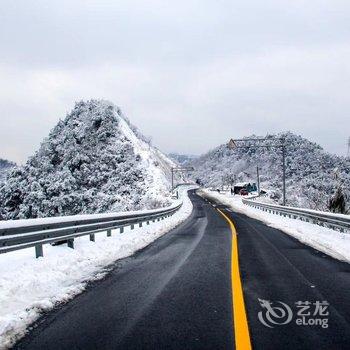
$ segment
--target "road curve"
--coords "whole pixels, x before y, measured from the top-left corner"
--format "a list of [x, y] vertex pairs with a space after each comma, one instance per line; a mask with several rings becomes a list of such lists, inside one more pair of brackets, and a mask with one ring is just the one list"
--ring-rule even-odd
[[[304, 245], [278, 230], [268, 227], [260, 222], [233, 212], [218, 203], [207, 201], [190, 191], [194, 209], [188, 220], [133, 256], [116, 262], [111, 272], [102, 280], [92, 283], [85, 292], [68, 303], [41, 317], [31, 332], [15, 345], [16, 349], [208, 349], [234, 349], [235, 345], [232, 293], [231, 276], [231, 255], [232, 233], [230, 227], [218, 208], [234, 223], [238, 236], [239, 265], [251, 342], [254, 349], [350, 349], [350, 269], [348, 264], [339, 262]], [[295, 317], [285, 325], [264, 325], [259, 321], [258, 314], [264, 312], [258, 299], [285, 303], [294, 309], [297, 301], [327, 301], [329, 305], [329, 327], [295, 325]]]

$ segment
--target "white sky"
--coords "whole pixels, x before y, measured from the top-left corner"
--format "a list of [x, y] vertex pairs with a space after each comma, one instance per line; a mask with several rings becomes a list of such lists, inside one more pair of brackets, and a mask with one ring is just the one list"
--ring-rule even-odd
[[143, 133], [153, 138], [153, 143], [166, 152], [174, 151], [195, 154], [203, 153], [232, 137], [240, 137], [254, 133], [259, 135], [290, 130], [319, 143], [329, 152], [346, 154], [346, 142], [350, 132], [350, 0], [247, 0], [243, 1], [209, 0], [166, 1], [160, 0], [66, 1], [0, 0], [0, 157], [22, 162], [37, 149], [42, 139], [49, 131], [73, 106], [76, 99], [105, 98], [120, 106], [124, 112]]

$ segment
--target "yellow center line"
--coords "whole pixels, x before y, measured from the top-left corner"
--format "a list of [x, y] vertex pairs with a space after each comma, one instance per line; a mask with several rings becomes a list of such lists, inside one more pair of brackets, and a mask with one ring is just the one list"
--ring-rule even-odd
[[247, 318], [245, 307], [241, 280], [240, 276], [238, 255], [237, 234], [236, 229], [232, 221], [219, 209], [217, 209], [220, 213], [226, 220], [229, 224], [232, 234], [231, 271], [231, 275], [233, 306], [234, 323], [235, 345], [236, 350], [251, 350], [251, 344]]

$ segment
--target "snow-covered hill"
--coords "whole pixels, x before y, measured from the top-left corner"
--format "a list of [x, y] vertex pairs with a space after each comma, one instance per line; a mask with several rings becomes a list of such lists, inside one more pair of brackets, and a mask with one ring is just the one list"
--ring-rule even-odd
[[9, 171], [16, 166], [16, 164], [7, 160], [0, 158], [0, 182], [4, 179]]
[[133, 210], [163, 206], [170, 203], [169, 195], [171, 167], [175, 164], [158, 150], [151, 145], [125, 117], [119, 108], [107, 101], [99, 100], [79, 101], [65, 119], [60, 121], [42, 143], [38, 151], [27, 162], [23, 167], [16, 168], [10, 172], [5, 182], [0, 189], [0, 219], [34, 218], [39, 217]]
[[198, 156], [194, 155], [181, 154], [175, 153], [169, 153], [168, 156], [170, 158], [180, 165], [186, 165], [191, 162], [198, 158]]
[[[330, 154], [324, 151], [320, 146], [292, 133], [288, 132], [283, 134], [266, 136], [272, 139], [283, 136], [287, 145], [286, 170], [287, 204], [321, 210], [327, 210], [329, 200], [340, 184], [344, 190], [349, 200], [350, 182], [350, 160], [345, 158]], [[208, 186], [221, 186], [223, 182], [226, 184], [248, 180], [256, 182], [256, 167], [259, 166], [261, 178], [261, 187], [268, 190], [271, 198], [277, 202], [281, 202], [282, 174], [282, 161], [281, 150], [277, 148], [248, 148], [237, 148], [231, 151], [225, 143], [191, 162], [196, 170], [194, 175]], [[246, 138], [257, 137], [253, 135]]]

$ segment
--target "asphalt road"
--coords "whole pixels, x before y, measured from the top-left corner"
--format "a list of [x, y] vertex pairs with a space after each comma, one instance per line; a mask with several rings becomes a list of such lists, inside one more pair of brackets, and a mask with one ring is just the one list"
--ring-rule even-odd
[[[188, 220], [132, 257], [118, 261], [112, 271], [102, 280], [92, 283], [86, 291], [68, 303], [43, 316], [28, 335], [14, 346], [18, 349], [231, 349], [235, 348], [234, 322], [232, 310], [231, 262], [231, 230], [222, 215], [216, 210], [218, 205], [210, 203], [191, 192], [194, 209]], [[234, 213], [219, 205], [220, 209], [233, 220], [238, 234], [239, 264], [252, 346], [257, 349], [350, 349], [350, 267], [310, 248], [281, 232], [243, 215]], [[329, 328], [313, 325], [296, 325], [297, 301], [309, 302], [328, 301], [329, 307], [323, 312], [329, 312], [329, 316], [321, 316], [328, 320]], [[274, 301], [273, 306], [282, 307], [278, 300], [288, 305], [294, 316], [288, 324], [278, 324], [284, 321], [281, 309], [272, 309], [276, 314], [272, 324], [266, 317], [266, 310], [259, 304], [259, 299]], [[257, 317], [260, 311], [267, 326], [262, 324]]]
[[[234, 222], [238, 235], [239, 263], [252, 345], [253, 349], [350, 349], [350, 265], [336, 260], [306, 245], [276, 229], [267, 226], [259, 221], [225, 209], [225, 214]], [[281, 301], [289, 306], [293, 314], [293, 318], [288, 324], [274, 324], [267, 322], [271, 329], [259, 322], [258, 313], [264, 311], [258, 299], [273, 301], [275, 306], [281, 306], [277, 301]], [[296, 313], [302, 311], [306, 323], [311, 319], [327, 319], [328, 328], [324, 328], [320, 325], [297, 325], [296, 320], [304, 318]], [[329, 312], [328, 316], [320, 316], [318, 311], [314, 317], [317, 302], [327, 301], [329, 306], [322, 310], [322, 314]], [[301, 302], [311, 303], [304, 311], [296, 303]], [[280, 323], [286, 319], [273, 318], [276, 322]]]

